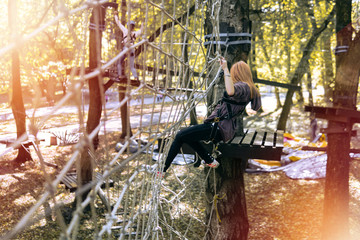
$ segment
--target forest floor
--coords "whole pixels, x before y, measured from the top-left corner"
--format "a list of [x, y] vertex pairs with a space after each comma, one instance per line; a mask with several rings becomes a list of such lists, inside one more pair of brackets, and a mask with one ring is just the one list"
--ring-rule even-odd
[[[321, 234], [325, 179], [313, 180], [291, 180], [282, 171], [277, 172], [254, 174], [245, 173], [245, 181], [247, 208], [250, 227], [249, 240], [300, 240], [307, 239], [312, 240], [321, 239]], [[10, 161], [16, 156], [16, 151], [11, 152], [0, 159], [0, 236], [12, 228], [41, 195], [44, 189], [43, 184], [45, 180], [44, 175], [35, 152], [31, 147], [31, 151], [34, 161], [26, 163], [21, 169], [14, 169]], [[353, 158], [351, 162], [350, 181], [350, 230], [353, 240], [360, 240], [360, 161]], [[41, 150], [46, 161], [62, 167], [66, 161], [65, 156], [72, 153], [72, 146], [48, 146]], [[307, 114], [293, 107], [289, 128], [292, 134], [302, 137], [307, 137], [308, 121]], [[260, 115], [247, 118], [246, 123], [260, 127], [274, 129], [274, 124], [278, 118], [280, 111], [265, 112]], [[51, 237], [50, 233], [45, 237], [36, 233], [32, 233], [31, 237], [27, 234], [17, 239], [55, 239], [59, 236]], [[107, 139], [109, 146], [113, 149], [118, 139], [118, 133], [111, 133]], [[58, 194], [65, 202], [69, 200], [67, 191], [60, 189]], [[49, 166], [45, 170], [53, 176], [58, 172]], [[3, 121], [2, 128], [12, 125], [14, 121]], [[53, 123], [58, 126], [63, 122], [60, 118], [55, 118]], [[134, 108], [131, 112], [137, 112]]]

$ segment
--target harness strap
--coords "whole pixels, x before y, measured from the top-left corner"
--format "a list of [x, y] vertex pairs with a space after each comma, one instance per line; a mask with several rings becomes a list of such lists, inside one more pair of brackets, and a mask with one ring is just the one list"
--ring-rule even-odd
[[238, 102], [234, 100], [228, 98], [228, 97], [225, 91], [224, 93], [224, 97], [220, 100], [218, 104], [225, 103], [226, 105], [227, 111], [227, 115], [223, 116], [220, 116], [220, 109], [218, 110], [217, 117], [221, 118], [220, 119], [220, 121], [226, 119], [231, 119], [236, 116], [240, 115], [244, 110], [240, 112], [235, 115], [233, 115], [231, 104], [236, 105], [246, 106], [249, 102]]
[[[136, 39], [135, 33], [131, 33], [129, 34], [130, 36], [130, 43], [134, 43]], [[125, 35], [123, 38], [123, 43], [125, 43], [128, 36], [129, 35]]]
[[249, 103], [247, 102], [238, 102], [234, 100], [230, 99], [229, 98], [224, 96], [221, 100], [222, 101], [230, 104], [239, 105], [246, 105]]
[[212, 142], [215, 140], [216, 133], [217, 135], [219, 121], [214, 122], [211, 124], [213, 124], [210, 135], [209, 140], [209, 141], [213, 141]]
[[221, 116], [221, 114], [220, 107], [217, 112], [217, 117], [214, 118], [213, 123], [213, 124], [209, 139], [210, 141], [214, 141], [216, 134], [217, 134], [219, 122], [226, 119], [231, 119], [242, 114], [244, 112], [245, 108], [237, 114], [233, 115], [231, 104], [236, 105], [240, 105], [245, 106], [251, 101], [247, 102], [238, 102], [234, 100], [229, 99], [227, 94], [228, 93], [224, 92], [224, 96], [219, 101], [217, 104], [226, 103], [227, 113], [226, 115]]

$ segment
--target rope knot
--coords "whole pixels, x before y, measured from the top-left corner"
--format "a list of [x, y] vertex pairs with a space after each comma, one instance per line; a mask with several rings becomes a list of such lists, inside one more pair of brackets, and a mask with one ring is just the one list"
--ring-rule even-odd
[[217, 194], [214, 195], [214, 205], [216, 213], [216, 215], [218, 219], [219, 223], [221, 223], [221, 221], [217, 206], [217, 200], [222, 200], [226, 195], [226, 193], [224, 193], [222, 197], [218, 197], [220, 196]]

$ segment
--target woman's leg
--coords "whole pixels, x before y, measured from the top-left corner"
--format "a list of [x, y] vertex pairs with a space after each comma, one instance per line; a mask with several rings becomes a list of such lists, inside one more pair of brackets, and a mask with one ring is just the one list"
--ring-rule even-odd
[[133, 51], [131, 51], [129, 61], [130, 59], [130, 70], [131, 70], [134, 77], [136, 80], [138, 77], [137, 72], [134, 65], [135, 57], [135, 52]]
[[118, 75], [119, 77], [123, 75], [122, 70], [122, 65], [126, 56], [125, 54], [124, 56], [122, 56], [119, 60], [118, 58], [117, 65]]
[[[200, 143], [201, 140], [208, 140], [212, 129], [212, 125], [207, 123], [208, 124], [203, 124], [192, 126], [188, 128], [181, 130], [176, 136], [171, 146], [166, 159], [165, 163], [164, 172], [169, 168], [173, 160], [179, 152], [182, 145], [186, 143], [196, 151], [199, 155], [206, 163], [210, 163], [214, 160], [211, 156], [206, 150]], [[219, 139], [220, 134], [218, 130], [217, 136]]]

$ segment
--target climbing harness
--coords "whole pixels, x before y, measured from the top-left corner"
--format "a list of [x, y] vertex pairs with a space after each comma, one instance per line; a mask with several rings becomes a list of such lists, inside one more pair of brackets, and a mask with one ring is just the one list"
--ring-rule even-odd
[[[122, 42], [125, 45], [129, 45], [129, 46], [135, 43], [136, 39], [135, 33], [131, 32], [130, 34], [124, 36]], [[130, 37], [128, 40], [128, 36]]]
[[226, 105], [227, 110], [227, 114], [223, 115], [221, 115], [221, 108], [219, 108], [217, 112], [217, 116], [213, 119], [211, 132], [210, 135], [209, 140], [204, 143], [210, 144], [208, 143], [213, 143], [213, 147], [211, 155], [214, 159], [220, 158], [222, 154], [218, 149], [219, 142], [216, 142], [215, 139], [217, 133], [219, 129], [218, 126], [221, 121], [231, 119], [240, 115], [244, 112], [245, 108], [245, 107], [239, 112], [235, 114], [234, 115], [231, 107], [232, 103], [234, 105], [240, 105], [245, 106], [251, 101], [245, 102], [238, 102], [234, 100], [229, 99], [229, 96], [225, 90], [223, 97], [218, 101], [218, 102], [215, 106], [225, 103]]
[[223, 98], [221, 99], [220, 99], [216, 105], [217, 106], [220, 104], [225, 103], [226, 105], [227, 110], [227, 114], [221, 116], [221, 109], [219, 108], [217, 112], [217, 116], [213, 119], [212, 125], [212, 129], [210, 135], [209, 141], [210, 141], [214, 142], [216, 135], [216, 134], [218, 130], [218, 126], [220, 121], [227, 120], [231, 119], [240, 115], [244, 112], [245, 108], [246, 107], [244, 107], [242, 111], [238, 112], [237, 114], [233, 114], [232, 107], [231, 109], [231, 104], [235, 105], [239, 105], [246, 106], [249, 102], [238, 102], [234, 100], [229, 99], [229, 95], [228, 95], [225, 90]]

